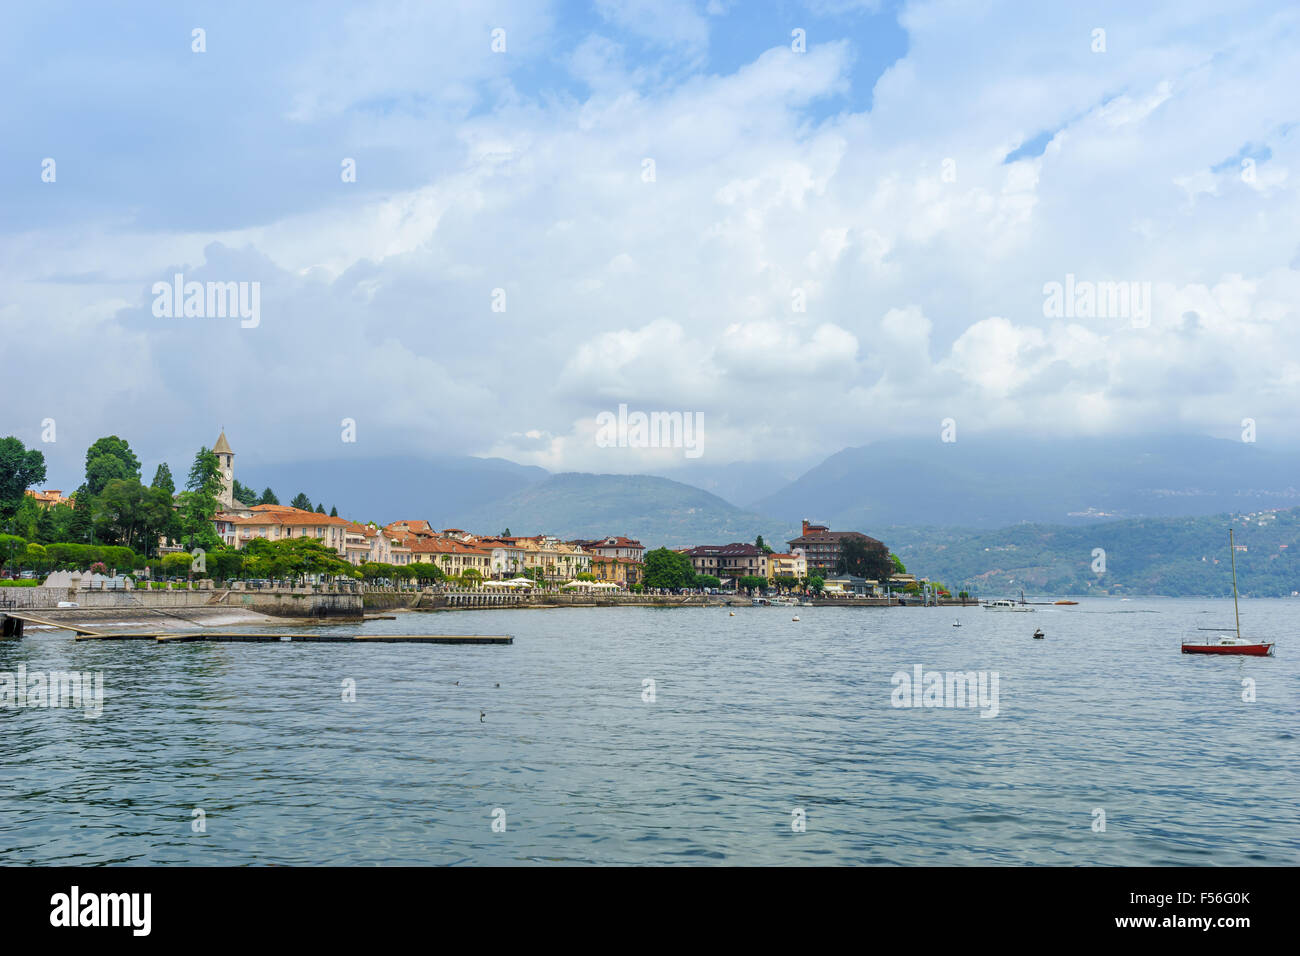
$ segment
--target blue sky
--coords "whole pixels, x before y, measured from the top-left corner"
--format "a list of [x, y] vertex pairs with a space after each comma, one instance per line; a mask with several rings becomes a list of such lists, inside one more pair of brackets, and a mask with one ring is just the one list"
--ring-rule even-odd
[[[959, 417], [963, 427], [1059, 434], [1189, 430], [1232, 438], [1249, 416], [1271, 440], [1292, 439], [1300, 368], [1297, 179], [1297, 10], [1284, 3], [1047, 6], [979, 0], [771, 3], [692, 0], [492, 3], [176, 3], [11, 7], [0, 40], [4, 135], [0, 140], [0, 327], [8, 344], [25, 343], [0, 428], [35, 443], [47, 417], [60, 423], [51, 472], [75, 474], [83, 449], [100, 434], [123, 433], [147, 459], [184, 460], [223, 423], [251, 461], [361, 454], [495, 454], [551, 468], [627, 472], [691, 467], [678, 452], [598, 448], [595, 416], [617, 406], [705, 413], [708, 463], [812, 458], [891, 434], [937, 434], [942, 418]], [[260, 324], [154, 316], [152, 286], [180, 271], [196, 281], [260, 282]], [[1047, 316], [1045, 286], [1071, 275], [1081, 282], [1150, 284], [1149, 316]], [[358, 421], [357, 447], [339, 445], [340, 420]], [[357, 182], [341, 182], [343, 160], [356, 160]], [[493, 29], [505, 29], [506, 52], [491, 51]], [[41, 181], [44, 159], [56, 161], [56, 181]], [[191, 50], [193, 29], [205, 30], [206, 51]], [[492, 311], [494, 289], [506, 290], [507, 310]]]

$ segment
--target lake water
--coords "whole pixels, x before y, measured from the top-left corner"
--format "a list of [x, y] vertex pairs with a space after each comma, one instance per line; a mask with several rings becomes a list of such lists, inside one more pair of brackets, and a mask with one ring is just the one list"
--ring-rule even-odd
[[[1182, 656], [1178, 642], [1199, 628], [1232, 626], [1232, 601], [1110, 600], [1020, 614], [964, 609], [580, 609], [413, 614], [363, 625], [370, 632], [514, 634], [511, 646], [74, 643], [66, 632], [30, 631], [22, 641], [0, 643], [0, 669], [103, 671], [105, 713], [95, 720], [61, 709], [0, 710], [0, 864], [141, 864], [1122, 864], [1225, 865], [1300, 863], [1300, 601], [1243, 601], [1245, 631], [1279, 641], [1276, 658]], [[894, 673], [928, 671], [998, 672], [998, 716], [982, 718], [980, 708], [894, 707]], [[355, 680], [356, 702], [343, 701], [343, 681]], [[206, 832], [193, 832], [194, 809], [202, 809]]]

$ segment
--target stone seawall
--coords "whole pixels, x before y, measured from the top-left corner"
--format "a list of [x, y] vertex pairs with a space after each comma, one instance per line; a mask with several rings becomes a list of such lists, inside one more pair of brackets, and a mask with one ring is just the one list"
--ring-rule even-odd
[[31, 587], [33, 588], [0, 588], [0, 610], [7, 606], [6, 601], [14, 599], [14, 610], [56, 608], [60, 602], [73, 601], [83, 608], [195, 607], [208, 605], [218, 592], [209, 591], [95, 590], [72, 590], [65, 588]]
[[410, 608], [414, 608], [424, 596], [418, 592], [367, 591], [363, 596], [363, 606], [366, 611], [377, 611]]
[[315, 619], [335, 618], [358, 619], [363, 616], [363, 599], [360, 593], [301, 593], [278, 591], [229, 591], [215, 604], [222, 607], [240, 608], [255, 611], [272, 617]]
[[32, 588], [7, 588], [0, 590], [0, 612], [9, 608], [8, 599], [14, 599], [13, 611], [36, 611], [56, 609], [60, 602], [74, 602], [83, 610], [114, 609], [123, 611], [145, 609], [195, 608], [203, 607], [241, 609], [276, 617], [295, 618], [360, 618], [362, 614], [362, 594], [279, 590], [247, 591], [206, 590], [77, 590], [36, 587]]

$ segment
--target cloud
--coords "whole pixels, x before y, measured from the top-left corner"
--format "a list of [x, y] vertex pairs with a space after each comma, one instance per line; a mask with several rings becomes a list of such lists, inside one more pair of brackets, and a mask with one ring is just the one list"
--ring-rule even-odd
[[[604, 4], [591, 19], [527, 5], [457, 6], [440, 19], [421, 6], [380, 7], [311, 22], [273, 68], [221, 45], [265, 26], [250, 18], [210, 32], [211, 60], [154, 62], [133, 47], [109, 54], [112, 89], [166, 79], [156, 148], [133, 124], [123, 142], [102, 136], [98, 167], [70, 148], [57, 182], [17, 190], [0, 235], [0, 314], [6, 342], [24, 342], [24, 361], [11, 371], [7, 417], [30, 439], [48, 414], [69, 422], [50, 458], [68, 471], [98, 435], [126, 431], [151, 455], [187, 456], [222, 423], [245, 454], [284, 459], [403, 451], [505, 455], [554, 467], [633, 471], [668, 458], [594, 448], [594, 416], [619, 405], [705, 414], [710, 463], [823, 455], [889, 433], [932, 433], [941, 417], [957, 416], [965, 428], [1008, 427], [1057, 432], [1189, 428], [1220, 434], [1247, 415], [1292, 438], [1300, 339], [1295, 338], [1298, 126], [1289, 118], [1300, 70], [1285, 44], [1295, 13], [1264, 3], [1230, 22], [1175, 3], [1141, 16], [1119, 5], [1107, 12], [1108, 52], [1089, 51], [1090, 22], [1063, 8], [1025, 17], [987, 5], [908, 3], [899, 11], [909, 49], [876, 83], [869, 112], [842, 105], [860, 67], [850, 13], [841, 36], [820, 36], [798, 55], [775, 32], [736, 68], [711, 61], [721, 11], [693, 5]], [[179, 270], [200, 280], [261, 282], [264, 318], [259, 329], [151, 316], [149, 287]], [[1151, 283], [1150, 323], [1044, 316], [1043, 286], [1066, 279]], [[15, 116], [19, 139], [35, 156], [77, 124], [73, 80], [61, 76], [44, 129]], [[262, 90], [230, 102], [208, 98], [212, 77]], [[492, 55], [485, 30], [504, 23], [510, 52]], [[358, 420], [358, 448], [340, 448], [338, 421]], [[339, 181], [342, 157], [358, 157], [358, 183]], [[193, 115], [171, 104], [189, 94], [204, 103]], [[79, 82], [95, 103], [94, 76], [83, 70]], [[1047, 129], [1041, 150], [1015, 151]], [[51, 386], [48, 368], [65, 370], [64, 387]]]

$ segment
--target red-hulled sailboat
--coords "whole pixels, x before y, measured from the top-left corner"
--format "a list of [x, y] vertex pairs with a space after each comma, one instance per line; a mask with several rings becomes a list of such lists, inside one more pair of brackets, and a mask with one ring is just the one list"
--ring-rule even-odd
[[1268, 656], [1273, 653], [1274, 643], [1247, 640], [1241, 637], [1238, 598], [1235, 570], [1235, 547], [1232, 528], [1230, 531], [1230, 553], [1232, 561], [1232, 573], [1235, 622], [1235, 636], [1221, 638], [1215, 643], [1182, 643], [1182, 653], [1219, 654], [1231, 654], [1255, 656]]

